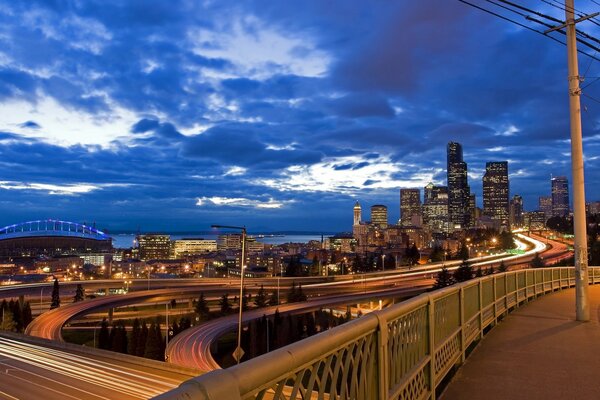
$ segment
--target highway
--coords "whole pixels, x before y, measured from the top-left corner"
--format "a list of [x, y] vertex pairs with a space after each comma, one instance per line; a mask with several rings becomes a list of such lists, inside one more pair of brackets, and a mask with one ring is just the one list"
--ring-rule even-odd
[[192, 375], [172, 372], [123, 361], [118, 361], [100, 356], [81, 355], [15, 340], [5, 337], [0, 337], [0, 399], [15, 400], [30, 400], [34, 399], [55, 400], [74, 399], [78, 400], [115, 399], [125, 400], [136, 399], [146, 399], [164, 392], [177, 386]]

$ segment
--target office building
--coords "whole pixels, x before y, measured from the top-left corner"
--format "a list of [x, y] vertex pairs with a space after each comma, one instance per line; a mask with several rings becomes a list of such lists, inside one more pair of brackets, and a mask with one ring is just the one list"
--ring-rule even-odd
[[511, 227], [516, 228], [523, 227], [524, 223], [523, 216], [523, 198], [519, 195], [514, 195], [510, 202], [510, 215], [509, 220]]
[[157, 234], [140, 234], [142, 235], [137, 235], [136, 240], [138, 244], [139, 253], [139, 257], [141, 261], [168, 259], [171, 254], [171, 241], [169, 235]]
[[425, 187], [425, 194], [423, 208], [423, 223], [434, 233], [447, 233], [449, 229], [448, 200], [448, 188], [445, 186], [435, 186], [431, 183]]
[[508, 167], [508, 162], [503, 161], [499, 162], [486, 162], [486, 171], [483, 177], [483, 214], [489, 217], [497, 223], [499, 228], [508, 228], [509, 224], [509, 190]]
[[463, 159], [463, 152], [462, 147], [459, 143], [453, 142], [449, 142], [447, 146], [447, 171], [448, 193], [448, 201], [449, 217], [451, 229], [460, 229], [470, 226], [469, 203], [470, 189], [468, 185], [467, 166]]
[[388, 222], [387, 207], [384, 205], [373, 205], [371, 208], [371, 224], [380, 228], [387, 228]]
[[558, 177], [554, 177], [551, 179], [552, 197], [552, 216], [565, 216], [569, 215], [570, 208], [569, 205], [569, 198], [568, 179], [562, 175]]
[[176, 240], [173, 243], [173, 253], [175, 259], [191, 256], [197, 255], [218, 250], [217, 249], [217, 244], [216, 240], [212, 240], [197, 238], [186, 238], [182, 239]]
[[552, 216], [552, 197], [550, 196], [540, 196], [538, 200], [538, 210], [544, 213], [546, 221], [547, 220]]
[[400, 189], [400, 204], [401, 226], [421, 226], [422, 222], [422, 214], [420, 193], [420, 189]]

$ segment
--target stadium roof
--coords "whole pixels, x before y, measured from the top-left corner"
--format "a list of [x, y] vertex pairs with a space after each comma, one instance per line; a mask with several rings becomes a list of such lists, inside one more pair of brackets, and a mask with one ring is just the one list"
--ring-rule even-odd
[[19, 238], [38, 237], [72, 237], [97, 240], [110, 240], [111, 238], [103, 232], [91, 227], [81, 224], [72, 222], [50, 219], [42, 220], [24, 222], [7, 226], [0, 229], [0, 240]]

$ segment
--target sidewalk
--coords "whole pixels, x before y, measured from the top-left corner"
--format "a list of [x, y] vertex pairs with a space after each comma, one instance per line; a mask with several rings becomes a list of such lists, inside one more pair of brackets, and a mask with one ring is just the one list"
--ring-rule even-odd
[[458, 371], [442, 395], [441, 400], [544, 399], [600, 399], [600, 325], [599, 321], [600, 285], [589, 286], [590, 304], [590, 323], [575, 322], [575, 288], [543, 296], [513, 312], [488, 333]]

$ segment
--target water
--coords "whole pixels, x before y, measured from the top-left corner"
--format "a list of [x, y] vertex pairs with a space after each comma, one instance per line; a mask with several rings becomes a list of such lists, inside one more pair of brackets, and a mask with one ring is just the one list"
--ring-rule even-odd
[[[256, 236], [256, 239], [261, 242], [266, 244], [277, 245], [290, 242], [297, 243], [307, 243], [312, 240], [321, 240], [321, 235], [291, 234], [285, 235], [270, 236], [260, 237]], [[110, 235], [113, 239], [113, 246], [116, 248], [127, 248], [132, 247], [136, 234], [114, 234]], [[218, 235], [219, 234], [205, 234], [203, 235], [170, 235], [172, 240], [176, 240], [186, 238], [200, 238], [216, 240]]]

